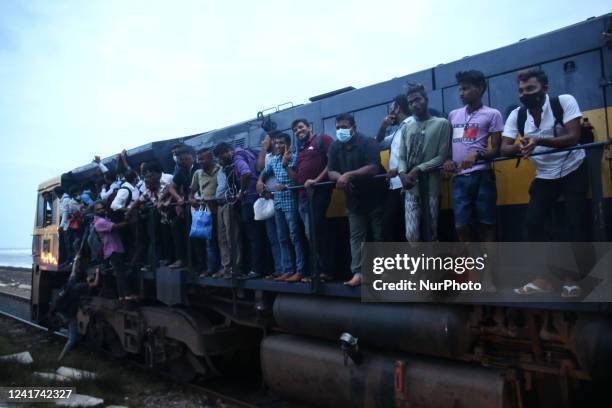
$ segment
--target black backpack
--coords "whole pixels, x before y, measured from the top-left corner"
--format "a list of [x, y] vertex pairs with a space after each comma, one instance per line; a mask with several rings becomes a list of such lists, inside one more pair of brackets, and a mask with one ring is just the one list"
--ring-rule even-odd
[[90, 250], [91, 256], [91, 261], [96, 262], [103, 260], [103, 244], [96, 230], [93, 221], [89, 227], [87, 238], [87, 243]]
[[122, 186], [116, 190], [108, 197], [107, 206], [107, 210], [109, 214], [109, 218], [114, 222], [120, 222], [124, 219], [124, 215], [121, 211], [113, 210], [111, 207], [112, 203], [116, 197], [116, 196], [120, 190], [127, 190], [129, 194], [125, 204], [126, 209], [132, 201], [132, 192], [128, 187]]
[[[555, 119], [553, 126], [553, 133], [554, 137], [557, 137], [557, 133], [556, 129], [557, 123], [564, 127], [563, 120], [564, 112], [558, 96], [549, 97], [552, 112]], [[517, 119], [517, 127], [521, 136], [524, 136], [525, 132], [525, 125], [527, 117], [527, 108], [523, 106], [519, 108]], [[581, 126], [581, 132], [579, 144], [587, 144], [594, 141], [594, 135], [591, 129], [585, 126]]]

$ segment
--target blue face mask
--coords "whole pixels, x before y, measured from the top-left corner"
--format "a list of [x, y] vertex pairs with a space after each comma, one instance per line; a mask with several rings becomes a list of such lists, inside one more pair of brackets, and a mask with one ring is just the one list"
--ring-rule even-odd
[[343, 143], [344, 143], [348, 142], [351, 138], [351, 130], [349, 129], [337, 129], [336, 132], [336, 136], [339, 141]]

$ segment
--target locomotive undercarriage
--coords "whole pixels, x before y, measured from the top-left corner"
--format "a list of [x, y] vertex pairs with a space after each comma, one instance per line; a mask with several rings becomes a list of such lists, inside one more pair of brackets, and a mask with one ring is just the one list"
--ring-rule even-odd
[[533, 400], [540, 404], [544, 398], [554, 406], [570, 406], [587, 391], [609, 380], [609, 367], [612, 360], [612, 322], [605, 314], [532, 309], [502, 305], [377, 304], [348, 299], [193, 286], [188, 289], [183, 306], [150, 305], [122, 308], [117, 301], [93, 297], [80, 314], [81, 330], [119, 357], [137, 353], [150, 368], [166, 372], [177, 381], [188, 381], [197, 375], [210, 376], [224, 375], [224, 361], [238, 355], [259, 354], [264, 382], [274, 391], [288, 398], [298, 398], [316, 405], [369, 406], [471, 406], [476, 402], [482, 406], [530, 406]]

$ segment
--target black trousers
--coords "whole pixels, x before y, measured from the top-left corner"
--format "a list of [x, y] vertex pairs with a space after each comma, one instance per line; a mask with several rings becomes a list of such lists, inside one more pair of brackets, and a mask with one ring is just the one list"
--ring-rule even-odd
[[250, 252], [250, 270], [262, 275], [265, 274], [265, 259], [267, 252], [266, 244], [267, 238], [265, 227], [265, 223], [262, 221], [255, 221], [254, 216], [253, 203], [251, 203], [241, 205], [241, 225], [248, 241]]
[[549, 228], [552, 211], [558, 198], [562, 195], [565, 199], [564, 206], [564, 218], [571, 242], [583, 242], [587, 241], [584, 216], [586, 208], [586, 196], [588, 189], [588, 177], [586, 165], [584, 161], [576, 170], [559, 179], [534, 179], [530, 187], [530, 200], [527, 211], [527, 226], [528, 240], [532, 242], [545, 242], [553, 240], [551, 229]]
[[187, 226], [187, 221], [186, 217], [188, 214], [183, 213], [174, 217], [171, 222], [171, 226], [174, 249], [175, 255], [177, 260], [181, 260], [186, 263], [188, 261], [187, 256], [188, 235]]
[[[586, 162], [583, 162], [577, 169], [561, 178], [549, 180], [535, 178], [530, 187], [530, 200], [526, 215], [528, 240], [532, 242], [544, 242], [553, 241], [553, 235], [550, 227], [552, 212], [557, 200], [560, 196], [564, 196], [564, 214], [563, 219], [568, 230], [568, 241], [575, 242], [584, 242], [588, 241], [585, 225], [586, 196], [588, 189], [588, 176]], [[588, 272], [587, 268], [582, 268], [581, 265], [586, 265], [577, 258], [580, 273], [561, 272], [555, 273], [561, 280], [578, 280]]]
[[406, 240], [405, 229], [405, 212], [404, 199], [401, 193], [401, 188], [387, 191], [384, 202], [383, 225], [383, 242], [403, 242]]

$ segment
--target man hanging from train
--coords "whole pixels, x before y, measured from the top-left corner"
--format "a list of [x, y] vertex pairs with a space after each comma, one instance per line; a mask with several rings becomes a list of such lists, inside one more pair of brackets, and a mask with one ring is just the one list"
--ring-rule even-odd
[[[312, 187], [316, 183], [328, 181], [328, 153], [333, 140], [329, 135], [323, 133], [318, 135], [314, 133], [307, 119], [302, 118], [292, 121], [292, 129], [297, 140], [297, 167], [294, 172], [291, 168], [287, 169], [288, 175], [298, 184], [310, 188], [315, 188], [312, 192], [313, 208], [313, 221], [310, 220], [308, 196], [306, 189], [299, 189], [298, 194], [298, 211], [303, 223], [307, 239], [309, 241], [311, 250], [315, 251], [316, 266], [321, 280], [330, 280], [333, 276], [333, 250], [334, 244], [328, 224], [326, 214], [331, 200], [332, 190], [331, 186]], [[307, 282], [312, 278], [307, 275], [303, 280]], [[311, 228], [313, 233], [317, 236], [311, 237]], [[313, 241], [316, 241], [316, 248], [313, 247]], [[309, 270], [304, 271], [309, 276]]]
[[[452, 128], [452, 159], [444, 162], [444, 168], [447, 172], [454, 173], [452, 192], [455, 225], [459, 240], [463, 242], [473, 242], [476, 237], [473, 229], [474, 221], [478, 221], [480, 241], [496, 241], [496, 204], [497, 192], [494, 172], [489, 161], [499, 155], [503, 125], [501, 113], [497, 110], [484, 105], [482, 101], [487, 85], [484, 74], [479, 71], [471, 70], [456, 73], [456, 77], [459, 87], [459, 97], [466, 106], [451, 111], [448, 118]], [[487, 149], [490, 141], [491, 149]], [[476, 214], [476, 220], [472, 218]]]
[[[508, 117], [503, 130], [501, 152], [505, 155], [521, 155], [528, 157], [533, 153], [541, 153], [553, 148], [571, 147], [579, 143], [581, 132], [581, 112], [575, 98], [570, 95], [561, 95], [554, 97], [548, 96], [548, 75], [539, 68], [531, 68], [519, 72], [517, 77], [520, 100], [523, 106], [513, 110]], [[529, 157], [536, 169], [536, 176], [529, 189], [530, 197], [526, 215], [527, 233], [529, 242], [544, 242], [553, 240], [549, 226], [552, 210], [560, 195], [564, 195], [565, 219], [568, 230], [568, 241], [579, 242], [587, 241], [584, 216], [586, 208], [586, 196], [588, 188], [588, 177], [584, 150], [577, 149]], [[525, 295], [535, 293], [549, 292], [553, 289], [551, 281], [543, 277], [538, 277], [514, 291], [518, 294]], [[581, 291], [576, 281], [580, 279], [579, 274], [571, 274], [566, 272], [558, 277], [564, 282], [561, 287], [561, 296], [566, 297], [580, 296]], [[519, 143], [514, 143], [520, 134]]]
[[386, 184], [383, 179], [375, 179], [371, 177], [384, 172], [380, 160], [379, 150], [375, 140], [357, 132], [357, 127], [353, 116], [345, 112], [336, 117], [336, 140], [331, 145], [328, 158], [328, 178], [336, 183], [336, 188], [344, 191], [346, 199], [346, 205], [350, 231], [351, 265], [352, 278], [344, 284], [350, 286], [361, 286], [362, 245], [366, 240], [369, 227], [372, 232], [373, 241], [382, 241], [382, 230], [383, 204], [386, 191]]
[[400, 242], [405, 240], [405, 218], [402, 191], [402, 184], [398, 174], [398, 165], [399, 149], [402, 133], [405, 126], [414, 121], [414, 119], [408, 107], [408, 101], [406, 95], [399, 94], [395, 97], [392, 103], [390, 112], [384, 119], [380, 126], [376, 139], [381, 150], [389, 149], [389, 166], [387, 174], [389, 181], [389, 190], [387, 194], [384, 206], [383, 227], [383, 240], [387, 242]]
[[220, 163], [224, 167], [224, 171], [227, 178], [228, 192], [227, 196], [229, 200], [239, 203], [239, 213], [242, 231], [246, 233], [250, 251], [248, 273], [244, 274], [240, 271], [233, 270], [233, 276], [243, 279], [256, 278], [265, 274], [265, 256], [266, 252], [265, 235], [265, 226], [263, 222], [254, 220], [253, 204], [258, 197], [256, 186], [258, 178], [256, 168], [257, 154], [250, 150], [238, 147], [234, 149], [228, 143], [221, 143], [215, 147], [214, 152]]
[[96, 268], [94, 277], [87, 277], [86, 282], [78, 282], [77, 273], [81, 267], [81, 256], [79, 252], [75, 257], [71, 273], [66, 284], [60, 291], [53, 307], [54, 311], [60, 314], [68, 329], [68, 338], [64, 347], [57, 360], [60, 361], [73, 349], [80, 336], [78, 326], [77, 315], [81, 297], [88, 294], [93, 288], [98, 287], [100, 267]]
[[272, 133], [272, 141], [276, 154], [260, 175], [257, 185], [258, 192], [263, 194], [265, 187], [264, 182], [269, 175], [274, 175], [276, 182], [273, 195], [275, 211], [274, 217], [277, 230], [277, 235], [281, 251], [281, 259], [283, 263], [283, 273], [274, 280], [289, 282], [299, 282], [304, 277], [305, 263], [304, 249], [300, 237], [298, 225], [298, 217], [297, 198], [295, 192], [287, 188], [295, 186], [295, 182], [288, 175], [289, 171], [294, 172], [297, 166], [297, 155], [291, 151], [291, 139], [289, 135], [280, 132]]
[[399, 150], [398, 166], [399, 176], [405, 191], [405, 216], [406, 238], [408, 242], [427, 241], [437, 241], [437, 224], [440, 199], [440, 183], [441, 175], [437, 168], [441, 166], [448, 156], [449, 150], [450, 128], [449, 123], [446, 119], [431, 116], [428, 109], [428, 99], [424, 86], [419, 84], [409, 84], [407, 92], [408, 103], [415, 120], [403, 127]]
[[206, 268], [201, 271], [200, 276], [211, 276], [219, 271], [219, 250], [217, 240], [217, 207], [215, 201], [215, 196], [217, 188], [217, 175], [221, 168], [214, 160], [213, 152], [211, 148], [202, 148], [197, 153], [197, 161], [200, 168], [196, 170], [193, 176], [189, 200], [191, 205], [195, 208], [203, 206], [208, 206], [212, 214], [212, 238], [208, 240], [191, 239], [193, 240], [197, 255], [205, 251], [206, 255], [205, 263], [197, 256], [201, 268]]

